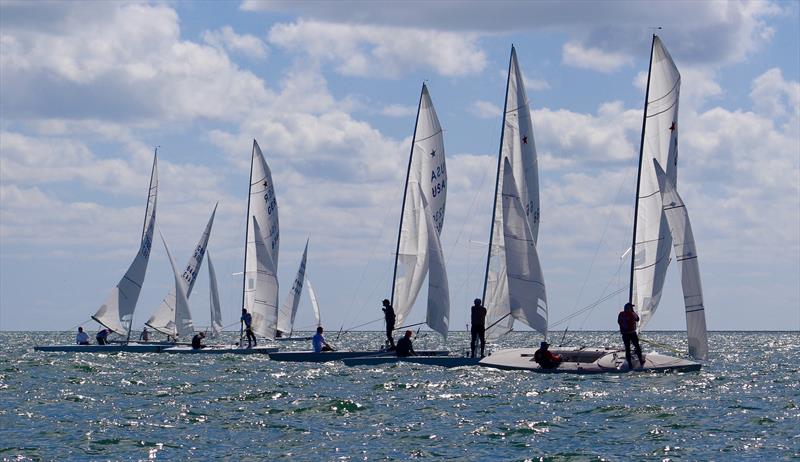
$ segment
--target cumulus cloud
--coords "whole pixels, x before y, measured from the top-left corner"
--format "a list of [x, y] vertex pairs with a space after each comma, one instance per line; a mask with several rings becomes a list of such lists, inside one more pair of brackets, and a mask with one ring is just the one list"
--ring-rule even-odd
[[416, 112], [415, 108], [411, 106], [402, 105], [396, 104], [392, 104], [385, 107], [381, 110], [381, 114], [390, 117], [403, 117], [414, 116]]
[[562, 62], [567, 65], [575, 67], [594, 70], [599, 72], [608, 73], [616, 71], [625, 66], [632, 64], [632, 58], [621, 53], [609, 52], [596, 48], [591, 47], [587, 48], [582, 44], [575, 42], [569, 42], [563, 45], [562, 54]]
[[330, 23], [316, 21], [300, 20], [296, 22], [273, 25], [268, 34], [270, 43], [288, 50], [302, 51], [318, 62], [332, 64], [339, 73], [350, 76], [395, 78], [427, 67], [444, 76], [459, 76], [481, 72], [486, 64], [486, 55], [477, 45], [478, 34], [466, 33], [455, 33], [413, 28], [389, 27]]
[[469, 109], [470, 112], [477, 117], [482, 118], [496, 118], [502, 116], [502, 109], [496, 105], [487, 101], [479, 100], [472, 103]]
[[255, 59], [262, 59], [266, 57], [268, 49], [265, 43], [259, 38], [255, 36], [247, 34], [240, 35], [235, 32], [231, 26], [224, 26], [223, 28], [212, 31], [204, 31], [203, 36], [204, 42], [215, 47], [225, 49], [232, 52], [238, 52]]
[[750, 96], [753, 101], [755, 109], [761, 113], [779, 119], [789, 116], [796, 120], [800, 118], [800, 84], [796, 81], [786, 81], [783, 76], [782, 71], [778, 68], [772, 68], [755, 79], [752, 84], [752, 89]]

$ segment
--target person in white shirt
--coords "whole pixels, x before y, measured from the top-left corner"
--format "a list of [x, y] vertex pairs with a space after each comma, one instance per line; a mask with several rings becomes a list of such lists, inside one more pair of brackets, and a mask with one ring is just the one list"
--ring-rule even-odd
[[317, 329], [316, 334], [312, 338], [312, 347], [314, 352], [317, 353], [331, 351], [335, 351], [325, 340], [323, 333], [323, 329], [320, 325]]
[[90, 339], [89, 335], [85, 332], [84, 332], [82, 327], [78, 327], [78, 332], [76, 336], [76, 344], [81, 345], [89, 345], [90, 343]]

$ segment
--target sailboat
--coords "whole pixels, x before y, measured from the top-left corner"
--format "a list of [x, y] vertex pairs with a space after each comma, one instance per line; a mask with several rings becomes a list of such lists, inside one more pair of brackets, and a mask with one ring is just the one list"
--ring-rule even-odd
[[[671, 57], [657, 36], [653, 34], [640, 148], [632, 238], [629, 301], [636, 305], [641, 321], [638, 329], [643, 328], [652, 317], [659, 304], [673, 239], [676, 241], [676, 253], [681, 263], [684, 282], [683, 286], [690, 340], [689, 353], [702, 360], [707, 353], [707, 345], [704, 314], [694, 242], [685, 208], [674, 187], [677, 176], [677, 122], [680, 85], [680, 75]], [[498, 351], [481, 361], [482, 366], [506, 369], [523, 369], [539, 372], [600, 373], [628, 371], [624, 352], [616, 348], [581, 348], [550, 349], [556, 354], [560, 354], [564, 362], [556, 369], [542, 369], [533, 360], [534, 348]], [[645, 357], [644, 364], [637, 364], [638, 369], [649, 371], [695, 371], [701, 369], [701, 364], [693, 361], [649, 352]], [[659, 172], [661, 163], [667, 164], [667, 172]]]
[[35, 351], [57, 351], [68, 352], [72, 351], [89, 352], [131, 351], [146, 352], [157, 352], [162, 348], [158, 345], [149, 345], [130, 342], [131, 328], [133, 321], [133, 316], [141, 289], [144, 281], [150, 256], [155, 224], [158, 186], [157, 153], [157, 147], [154, 153], [146, 210], [138, 252], [123, 277], [113, 289], [105, 301], [91, 318], [106, 328], [115, 333], [126, 338], [124, 342], [105, 345], [44, 345], [35, 347]]
[[[278, 312], [278, 318], [277, 329], [282, 335], [275, 340], [286, 341], [310, 341], [312, 337], [293, 337], [292, 335], [296, 316], [305, 279], [306, 266], [307, 262], [308, 240], [307, 240], [297, 273], [286, 299]], [[288, 334], [288, 337], [284, 337], [283, 334]]]

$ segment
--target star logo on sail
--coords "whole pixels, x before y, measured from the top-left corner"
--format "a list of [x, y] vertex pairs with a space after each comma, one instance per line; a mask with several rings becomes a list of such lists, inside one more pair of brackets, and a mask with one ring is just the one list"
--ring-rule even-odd
[[524, 145], [528, 143], [528, 138], [527, 136], [523, 136], [522, 140]]
[[435, 157], [436, 155], [436, 151], [437, 150], [433, 149], [430, 154], [431, 157]]

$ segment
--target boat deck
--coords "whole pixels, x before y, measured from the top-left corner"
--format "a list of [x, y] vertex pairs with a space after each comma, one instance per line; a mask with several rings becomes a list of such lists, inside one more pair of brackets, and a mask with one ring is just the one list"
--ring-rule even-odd
[[[481, 366], [507, 370], [526, 370], [539, 373], [566, 373], [581, 374], [624, 373], [631, 372], [627, 365], [624, 350], [610, 348], [551, 348], [552, 352], [561, 356], [564, 361], [555, 369], [544, 369], [532, 359], [536, 349], [531, 348], [503, 350], [498, 351], [480, 361]], [[645, 354], [645, 361], [642, 366], [634, 356], [634, 371], [647, 372], [688, 372], [701, 370], [702, 365], [696, 362], [680, 358], [654, 353]]]

